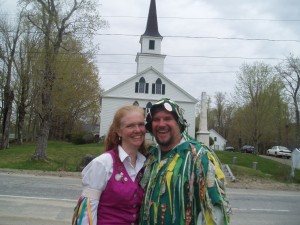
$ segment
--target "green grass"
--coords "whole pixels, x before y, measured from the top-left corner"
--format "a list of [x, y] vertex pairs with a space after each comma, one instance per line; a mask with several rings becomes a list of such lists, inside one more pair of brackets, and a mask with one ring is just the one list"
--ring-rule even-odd
[[[291, 173], [291, 167], [275, 161], [261, 157], [258, 155], [244, 153], [232, 152], [219, 151], [215, 151], [218, 156], [220, 160], [223, 164], [228, 164], [232, 171], [235, 176], [239, 176], [243, 175], [254, 176], [262, 178], [269, 178], [278, 181], [285, 182], [289, 182], [300, 183], [300, 170], [295, 170], [295, 175], [292, 179], [290, 175]], [[253, 162], [257, 162], [256, 171], [253, 167]], [[237, 159], [235, 164], [233, 164], [233, 158], [236, 157]]]
[[[56, 171], [61, 171], [76, 172], [80, 171], [79, 165], [82, 158], [89, 154], [95, 156], [102, 154], [104, 148], [102, 144], [95, 143], [95, 144], [76, 145], [65, 142], [48, 142], [47, 153], [48, 159], [44, 162], [35, 161], [31, 159], [35, 150], [35, 144], [11, 145], [9, 149], [0, 150], [0, 168], [18, 169], [27, 170]], [[295, 170], [295, 176], [291, 181], [290, 176], [291, 168], [275, 161], [267, 159], [251, 154], [245, 154], [234, 152], [215, 151], [222, 163], [229, 165], [233, 173], [236, 177], [243, 175], [264, 178], [268, 178], [283, 182], [289, 182], [300, 183], [300, 170]], [[252, 168], [252, 162], [257, 162], [257, 171]], [[237, 157], [237, 163], [233, 166], [233, 157]]]
[[81, 160], [85, 155], [89, 154], [95, 156], [97, 156], [102, 153], [104, 148], [102, 144], [98, 144], [75, 145], [70, 143], [64, 142], [48, 142], [47, 153], [48, 160], [44, 162], [36, 161], [31, 159], [34, 153], [35, 149], [35, 144], [14, 145], [10, 145], [10, 149], [0, 150], [0, 168], [20, 169], [29, 170], [56, 171], [65, 171], [74, 172], [79, 171], [78, 167]]

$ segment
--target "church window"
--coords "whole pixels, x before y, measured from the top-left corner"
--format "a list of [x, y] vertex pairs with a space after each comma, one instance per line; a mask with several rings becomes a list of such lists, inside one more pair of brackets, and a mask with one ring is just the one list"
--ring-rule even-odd
[[155, 41], [153, 40], [149, 40], [149, 48], [150, 50], [154, 50], [155, 48]]
[[162, 82], [160, 78], [158, 78], [155, 83], [152, 84], [152, 94], [160, 94], [164, 95], [165, 93], [165, 84], [162, 84]]
[[162, 83], [160, 79], [157, 79], [156, 84], [156, 94], [161, 94], [162, 90]]
[[135, 84], [135, 93], [148, 93], [149, 85], [150, 84], [146, 83], [144, 77], [141, 77], [138, 83], [137, 81]]
[[150, 111], [151, 106], [152, 108], [152, 103], [150, 102], [148, 102], [145, 109], [144, 108], [145, 112], [145, 119], [147, 115]]
[[142, 77], [139, 81], [139, 88], [138, 92], [140, 93], [144, 93], [145, 87], [145, 79]]

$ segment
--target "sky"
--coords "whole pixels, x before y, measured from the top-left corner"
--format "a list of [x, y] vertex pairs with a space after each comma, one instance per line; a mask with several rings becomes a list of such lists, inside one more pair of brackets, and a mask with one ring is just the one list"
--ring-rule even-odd
[[[300, 1], [296, 0], [225, 0], [156, 0], [159, 32], [163, 37], [161, 53], [166, 55], [164, 70], [164, 75], [195, 98], [200, 99], [202, 91], [213, 97], [216, 92], [221, 92], [233, 94], [236, 81], [236, 75], [243, 63], [252, 64], [256, 62], [262, 62], [275, 66], [291, 54], [300, 58]], [[150, 2], [150, 0], [101, 0], [99, 10], [101, 15], [109, 24], [109, 28], [98, 31], [94, 43], [100, 45], [100, 50], [95, 61], [100, 73], [100, 84], [103, 89], [107, 90], [135, 75], [137, 66], [135, 58], [141, 47], [139, 41], [140, 37], [145, 31]], [[12, 3], [16, 0], [0, 0], [5, 3], [0, 7], [13, 8]]]

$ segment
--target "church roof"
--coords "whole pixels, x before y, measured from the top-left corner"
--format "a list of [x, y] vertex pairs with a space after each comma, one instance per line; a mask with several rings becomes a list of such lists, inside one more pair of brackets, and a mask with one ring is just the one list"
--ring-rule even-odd
[[[136, 81], [137, 78], [141, 76], [147, 77], [147, 75], [149, 79], [150, 75], [152, 78], [153, 76], [154, 75], [149, 72], [152, 71], [159, 77], [166, 81], [173, 87], [178, 91], [175, 91], [179, 94], [180, 92], [184, 97], [185, 95], [185, 100], [179, 100], [181, 101], [194, 103], [194, 104], [199, 101], [191, 95], [168, 78], [151, 66], [143, 71], [142, 71], [122, 82], [111, 88], [107, 90], [102, 93], [102, 97], [104, 98], [112, 96], [112, 93], [114, 93], [119, 90], [127, 84], [129, 84]], [[145, 98], [149, 100], [153, 100], [153, 95], [149, 94], [150, 95], [141, 95]], [[136, 99], [139, 97], [135, 92], [134, 94], [134, 98]], [[176, 96], [172, 96], [172, 98], [176, 101], [180, 101], [176, 99]], [[127, 98], [123, 95], [122, 97], [120, 96], [119, 98]], [[154, 99], [157, 100], [159, 99]]]
[[141, 36], [149, 36], [158, 37], [162, 37], [159, 32], [158, 29], [157, 15], [156, 10], [156, 4], [155, 0], [151, 0], [150, 5], [147, 22], [146, 30], [144, 34]]

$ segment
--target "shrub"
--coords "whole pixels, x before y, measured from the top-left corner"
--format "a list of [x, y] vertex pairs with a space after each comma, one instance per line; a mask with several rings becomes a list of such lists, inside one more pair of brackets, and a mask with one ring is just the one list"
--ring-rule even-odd
[[79, 145], [80, 144], [86, 144], [86, 141], [83, 136], [85, 135], [81, 134], [72, 134], [71, 137], [71, 143]]

